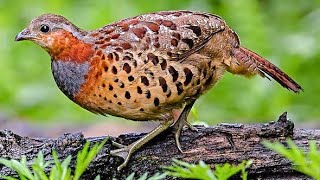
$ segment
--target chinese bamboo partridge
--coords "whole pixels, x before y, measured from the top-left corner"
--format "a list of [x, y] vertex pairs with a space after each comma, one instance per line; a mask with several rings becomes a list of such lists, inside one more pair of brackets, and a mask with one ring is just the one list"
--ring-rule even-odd
[[[25, 40], [33, 41], [42, 47], [50, 54], [52, 71], [55, 81], [62, 92], [70, 99], [82, 107], [94, 113], [105, 115], [107, 114], [137, 121], [148, 121], [155, 120], [160, 121], [160, 125], [143, 138], [132, 144], [110, 152], [125, 159], [123, 164], [119, 166], [119, 170], [126, 165], [132, 153], [163, 131], [173, 126], [177, 145], [180, 151], [179, 137], [183, 126], [188, 125], [192, 128], [187, 122], [187, 116], [193, 104], [199, 96], [203, 94], [215, 84], [226, 71], [248, 77], [257, 74], [263, 77], [270, 76], [284, 87], [297, 93], [303, 89], [296, 82], [274, 65], [257, 54], [241, 46], [237, 34], [218, 16], [206, 13], [186, 11], [170, 11], [146, 14], [122, 20], [92, 31], [84, 31], [79, 28], [60, 15], [44, 14], [32, 20], [28, 27], [19, 33], [16, 37], [16, 41]], [[185, 106], [177, 121], [173, 117], [173, 110]]]

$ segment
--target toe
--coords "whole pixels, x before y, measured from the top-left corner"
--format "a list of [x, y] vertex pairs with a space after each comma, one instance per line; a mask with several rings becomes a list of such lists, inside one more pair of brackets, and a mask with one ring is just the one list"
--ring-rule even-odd
[[118, 156], [124, 158], [122, 159], [126, 159], [128, 156], [129, 152], [128, 148], [120, 148], [122, 149], [111, 150], [110, 153], [112, 156]]
[[123, 145], [114, 141], [112, 141], [112, 145], [118, 148], [125, 148], [128, 146], [124, 145]]
[[190, 123], [188, 122], [186, 122], [186, 124], [191, 131], [198, 132], [198, 129]]

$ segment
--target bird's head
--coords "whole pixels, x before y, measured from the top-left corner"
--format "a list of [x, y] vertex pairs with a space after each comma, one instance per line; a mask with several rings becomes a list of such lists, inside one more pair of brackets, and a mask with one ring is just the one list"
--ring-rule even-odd
[[15, 39], [16, 41], [29, 40], [35, 42], [43, 48], [49, 53], [53, 60], [79, 61], [85, 61], [92, 52], [92, 48], [91, 44], [83, 41], [84, 38], [87, 32], [80, 29], [74, 25], [65, 18], [63, 16], [51, 14], [44, 14], [34, 19], [30, 22], [29, 26], [16, 35]]

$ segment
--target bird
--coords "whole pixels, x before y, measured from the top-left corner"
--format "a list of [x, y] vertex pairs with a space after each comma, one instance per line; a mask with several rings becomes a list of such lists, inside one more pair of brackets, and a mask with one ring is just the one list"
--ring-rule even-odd
[[[283, 87], [296, 93], [303, 90], [301, 86], [276, 66], [256, 53], [240, 45], [239, 36], [232, 30], [220, 16], [209, 13], [183, 10], [177, 11], [163, 11], [144, 14], [121, 20], [104, 26], [95, 30], [84, 31], [62, 16], [54, 14], [44, 14], [34, 18], [26, 28], [16, 35], [15, 40], [19, 41], [26, 40], [33, 41], [47, 51], [51, 58], [51, 68], [54, 79], [59, 89], [71, 100], [85, 109], [96, 114], [116, 116], [135, 121], [159, 121], [161, 124], [142, 138], [127, 146], [114, 142], [118, 149], [111, 150], [111, 155], [120, 156], [125, 160], [118, 167], [118, 171], [127, 166], [131, 156], [144, 145], [165, 130], [172, 129], [177, 147], [182, 152], [179, 140], [181, 132], [184, 126], [188, 126], [192, 130], [197, 130], [187, 120], [187, 116], [196, 100], [214, 86], [221, 78], [223, 74], [227, 72], [248, 77], [256, 75], [274, 79]], [[179, 117], [174, 118], [174, 110], [181, 110]]]

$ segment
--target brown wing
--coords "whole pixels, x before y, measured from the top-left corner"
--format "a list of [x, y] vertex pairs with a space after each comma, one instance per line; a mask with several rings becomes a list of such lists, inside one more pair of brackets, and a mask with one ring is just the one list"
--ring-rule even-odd
[[211, 37], [216, 33], [224, 29], [226, 25], [224, 21], [219, 16], [204, 13], [185, 11], [169, 11], [165, 12], [162, 12], [146, 14], [123, 20], [106, 26], [99, 29], [99, 33], [92, 33], [90, 37], [96, 37], [95, 43], [107, 53], [120, 52], [119, 55], [126, 55], [122, 52], [127, 52], [130, 54], [135, 54], [143, 61], [148, 59], [148, 53], [163, 57], [167, 59], [178, 60], [183, 59], [193, 53], [202, 48]]

